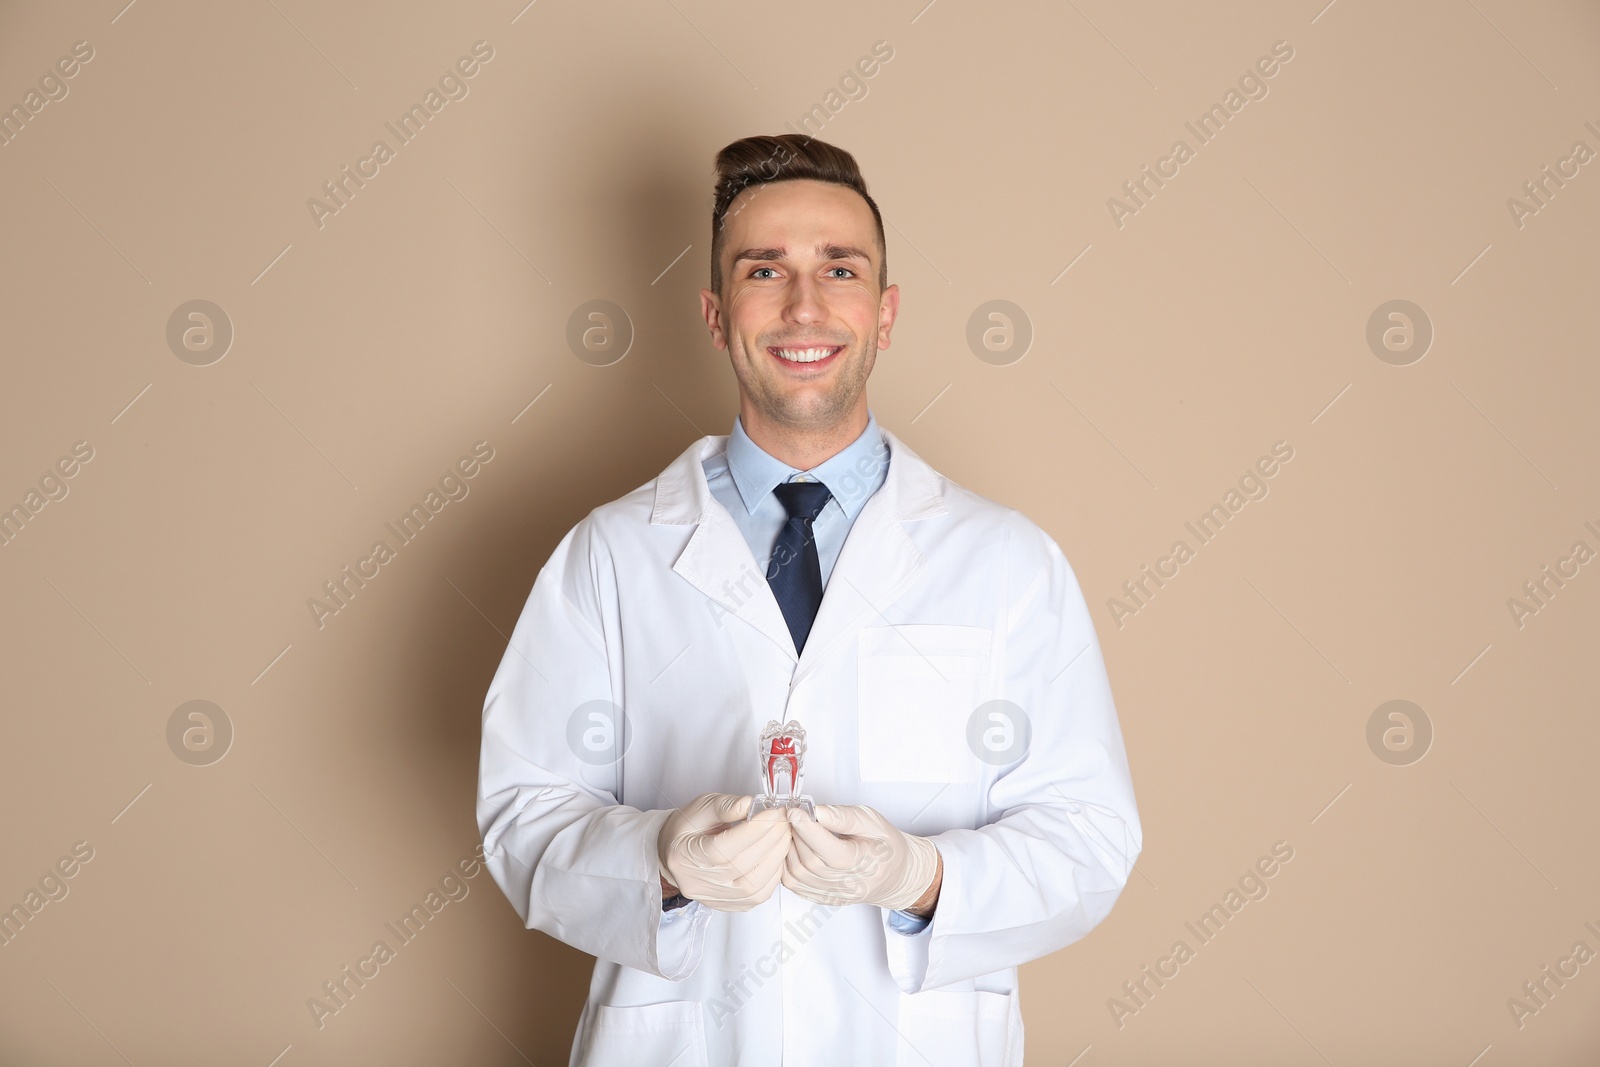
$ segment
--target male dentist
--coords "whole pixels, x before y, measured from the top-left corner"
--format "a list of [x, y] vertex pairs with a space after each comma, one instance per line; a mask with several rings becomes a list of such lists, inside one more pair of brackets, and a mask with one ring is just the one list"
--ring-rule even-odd
[[[1111, 911], [1143, 846], [1123, 739], [1097, 637], [1073, 570], [1052, 538], [1023, 515], [947, 480], [874, 419], [865, 390], [878, 351], [889, 347], [900, 291], [888, 283], [883, 221], [851, 154], [809, 137], [786, 135], [740, 139], [717, 154], [709, 288], [699, 294], [713, 344], [729, 353], [741, 400], [731, 433], [696, 440], [653, 481], [593, 510], [565, 535], [538, 576], [485, 699], [477, 813], [489, 869], [525, 923], [597, 958], [569, 1063], [597, 1065], [845, 1067], [852, 1064], [1021, 1065], [1023, 1042], [1016, 967], [1081, 939]], [[770, 719], [805, 727], [804, 792], [817, 798], [816, 819], [777, 807], [746, 819], [758, 778], [757, 738]]]

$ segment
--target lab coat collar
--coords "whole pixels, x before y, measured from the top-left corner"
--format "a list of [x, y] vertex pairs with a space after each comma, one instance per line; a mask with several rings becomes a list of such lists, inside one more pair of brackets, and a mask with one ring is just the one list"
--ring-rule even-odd
[[798, 662], [792, 683], [797, 683], [819, 658], [850, 646], [846, 639], [883, 612], [912, 586], [928, 562], [902, 524], [944, 514], [943, 478], [887, 428], [882, 429], [891, 454], [883, 487], [866, 501], [849, 532], [832, 571], [802, 655], [797, 656], [785, 619], [745, 540], [725, 508], [711, 494], [702, 463], [706, 458], [725, 449], [729, 435], [709, 435], [692, 444], [657, 478], [651, 525], [696, 525], [696, 529], [672, 569], [730, 614], [761, 632]]

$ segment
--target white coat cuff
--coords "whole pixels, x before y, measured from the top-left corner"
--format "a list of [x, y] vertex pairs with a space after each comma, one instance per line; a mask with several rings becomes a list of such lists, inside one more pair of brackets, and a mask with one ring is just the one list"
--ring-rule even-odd
[[883, 917], [887, 963], [890, 973], [902, 991], [908, 993], [920, 991], [928, 970], [928, 958], [933, 926], [938, 920], [937, 911], [932, 920], [915, 932], [904, 932], [896, 926], [894, 913], [884, 908]]
[[655, 955], [663, 978], [678, 982], [693, 972], [699, 961], [703, 948], [704, 932], [712, 910], [697, 901], [692, 901], [687, 905], [662, 913], [657, 929]]

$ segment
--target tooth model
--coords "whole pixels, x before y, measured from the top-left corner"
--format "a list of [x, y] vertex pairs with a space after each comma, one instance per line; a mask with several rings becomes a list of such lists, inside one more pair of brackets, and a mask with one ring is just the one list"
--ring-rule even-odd
[[794, 719], [782, 725], [775, 719], [769, 721], [761, 735], [758, 747], [760, 789], [753, 798], [748, 817], [770, 808], [794, 808], [802, 810], [814, 820], [815, 812], [812, 797], [799, 793], [803, 772], [803, 761], [806, 748], [804, 728]]

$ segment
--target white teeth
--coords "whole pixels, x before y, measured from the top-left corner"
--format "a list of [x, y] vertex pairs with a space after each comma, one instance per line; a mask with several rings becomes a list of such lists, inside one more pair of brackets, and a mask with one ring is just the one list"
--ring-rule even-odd
[[792, 349], [777, 349], [778, 354], [783, 358], [791, 362], [806, 363], [818, 361], [830, 355], [836, 350], [832, 347], [826, 348]]

